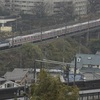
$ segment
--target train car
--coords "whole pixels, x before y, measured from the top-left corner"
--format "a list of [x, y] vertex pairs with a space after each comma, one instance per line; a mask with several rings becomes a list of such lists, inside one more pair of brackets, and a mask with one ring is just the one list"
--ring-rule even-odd
[[21, 45], [21, 41], [22, 37], [20, 36], [16, 36], [18, 37], [14, 37], [7, 39], [6, 39], [9, 43], [9, 47]]
[[0, 43], [0, 50], [2, 50], [8, 48], [9, 48], [9, 42], [5, 42], [7, 43]]
[[46, 31], [36, 33], [30, 34], [32, 35], [27, 35], [19, 37], [15, 37], [14, 40], [15, 41], [11, 41], [11, 39], [9, 40], [14, 43], [13, 44], [14, 46], [24, 44], [22, 43], [33, 42], [41, 41], [41, 38], [43, 40], [57, 37], [58, 36], [64, 35], [70, 33], [76, 32], [88, 29], [88, 28], [92, 28], [98, 26], [96, 25], [100, 25], [100, 19], [96, 20], [94, 20], [86, 22], [80, 23], [73, 25], [63, 27], [55, 29], [53, 29]]

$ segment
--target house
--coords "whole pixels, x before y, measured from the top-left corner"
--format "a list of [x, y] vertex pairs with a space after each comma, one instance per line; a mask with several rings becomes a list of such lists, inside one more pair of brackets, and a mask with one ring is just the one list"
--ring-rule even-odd
[[[27, 84], [30, 85], [33, 81], [34, 79], [35, 81], [34, 76], [34, 69], [30, 68], [16, 68], [11, 72], [6, 72], [4, 76], [3, 76], [6, 80], [13, 81], [21, 85]], [[50, 69], [46, 70], [49, 74], [53, 76], [57, 76], [61, 74], [63, 71], [58, 69]], [[36, 69], [36, 71], [35, 76], [36, 74], [35, 78], [37, 78], [38, 74], [40, 73], [40, 69]]]
[[31, 82], [33, 77], [32, 78], [33, 72], [32, 74], [30, 70], [32, 69], [30, 68], [31, 69], [27, 68], [16, 68], [11, 72], [6, 72], [4, 76], [3, 77], [7, 80], [13, 81], [21, 85]]
[[[83, 76], [84, 74], [85, 79], [86, 78], [85, 80], [96, 80], [100, 79], [100, 56], [97, 52], [97, 54], [76, 54], [76, 71], [77, 69], [79, 74], [80, 72]], [[74, 69], [75, 67], [75, 58], [74, 61], [70, 62], [74, 64]]]
[[19, 87], [20, 85], [12, 81], [6, 81], [6, 82], [1, 85], [0, 84], [0, 89], [4, 88], [8, 88]]
[[4, 83], [5, 81], [6, 83], [6, 79], [1, 77], [0, 78], [0, 85]]
[[[76, 54], [76, 58], [77, 60], [76, 65], [77, 63], [77, 68], [81, 69], [83, 67], [89, 67], [96, 68], [100, 68], [100, 55], [96, 54]], [[74, 61], [75, 63], [75, 60]]]

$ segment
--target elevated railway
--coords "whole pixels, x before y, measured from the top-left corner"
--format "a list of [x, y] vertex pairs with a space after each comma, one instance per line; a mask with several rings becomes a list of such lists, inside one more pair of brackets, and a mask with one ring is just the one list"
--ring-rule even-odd
[[34, 33], [33, 31], [33, 33], [28, 35], [18, 36], [10, 38], [9, 38], [5, 40], [7, 42], [4, 42], [4, 41], [0, 43], [0, 49], [4, 49], [14, 47], [19, 46], [25, 43], [32, 42], [34, 43], [39, 42], [46, 40], [47, 40], [59, 37], [66, 36], [72, 36], [81, 35], [85, 33], [87, 33], [94, 32], [98, 30], [99, 32], [100, 28], [100, 19], [95, 19], [97, 20], [93, 20], [86, 22], [78, 23], [73, 25], [65, 26], [59, 28], [51, 29], [47, 31], [43, 31]]

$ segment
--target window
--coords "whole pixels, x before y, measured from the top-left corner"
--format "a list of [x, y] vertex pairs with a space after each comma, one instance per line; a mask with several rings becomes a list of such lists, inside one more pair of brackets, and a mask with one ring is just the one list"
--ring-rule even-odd
[[91, 60], [92, 58], [93, 57], [88, 57], [88, 60]]
[[79, 56], [77, 59], [77, 62], [80, 62], [81, 60], [81, 58]]

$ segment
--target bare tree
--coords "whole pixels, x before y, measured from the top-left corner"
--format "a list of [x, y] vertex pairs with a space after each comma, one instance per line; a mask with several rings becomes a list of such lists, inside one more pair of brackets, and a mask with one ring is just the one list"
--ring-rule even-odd
[[32, 9], [33, 15], [37, 17], [37, 18], [41, 18], [47, 16], [48, 16], [48, 15], [50, 12], [49, 7], [50, 7], [49, 3], [45, 2], [36, 2], [35, 1], [34, 6]]
[[5, 5], [4, 0], [1, 0], [0, 3], [0, 16], [9, 15], [9, 14], [6, 8], [5, 9]]
[[59, 15], [57, 16], [61, 18], [65, 21], [67, 21], [72, 19], [74, 15], [74, 8], [72, 3], [70, 2], [60, 2], [56, 4], [55, 7], [56, 8], [57, 8], [56, 16], [57, 15]]
[[4, 9], [4, 2], [1, 0], [0, 3], [0, 9]]
[[100, 12], [100, 0], [88, 0], [88, 5], [89, 3], [88, 9], [88, 13], [90, 13], [95, 14]]

